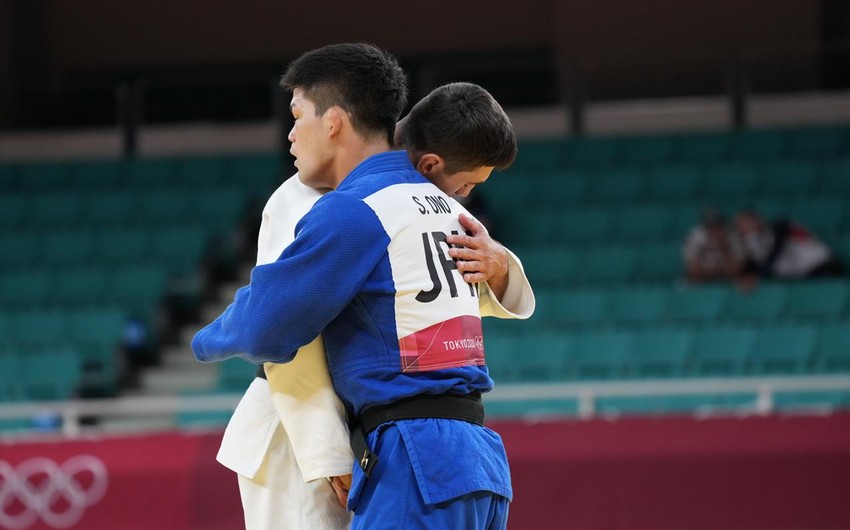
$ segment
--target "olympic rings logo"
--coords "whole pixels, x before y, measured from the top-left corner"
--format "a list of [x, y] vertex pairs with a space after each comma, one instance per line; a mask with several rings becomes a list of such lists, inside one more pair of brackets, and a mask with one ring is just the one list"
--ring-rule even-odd
[[108, 484], [108, 470], [99, 458], [89, 455], [80, 455], [69, 459], [60, 465], [47, 458], [40, 457], [27, 460], [14, 467], [0, 459], [0, 528], [11, 530], [23, 530], [35, 524], [39, 518], [52, 528], [68, 528], [80, 521], [87, 507], [93, 506], [104, 497]]

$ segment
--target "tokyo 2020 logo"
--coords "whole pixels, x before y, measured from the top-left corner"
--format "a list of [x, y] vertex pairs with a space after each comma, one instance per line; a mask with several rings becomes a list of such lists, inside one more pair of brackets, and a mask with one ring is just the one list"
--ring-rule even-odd
[[40, 520], [52, 528], [68, 528], [80, 521], [86, 509], [100, 501], [105, 495], [108, 485], [108, 470], [101, 460], [92, 455], [80, 455], [69, 459], [60, 465], [47, 458], [39, 457], [24, 461], [15, 466], [0, 460], [0, 528], [11, 530], [25, 530]]

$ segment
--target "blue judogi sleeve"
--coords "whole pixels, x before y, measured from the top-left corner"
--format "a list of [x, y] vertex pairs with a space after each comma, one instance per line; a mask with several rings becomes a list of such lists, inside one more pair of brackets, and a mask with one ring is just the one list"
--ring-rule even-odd
[[191, 345], [196, 359], [202, 362], [222, 361], [234, 357], [240, 357], [252, 362], [289, 362], [298, 348], [310, 342], [357, 296], [369, 275], [386, 251], [389, 238], [372, 210], [361, 201], [333, 192], [320, 199], [296, 227], [297, 236], [276, 262], [255, 267], [252, 272], [250, 284], [237, 291], [234, 301], [218, 318], [195, 335]]

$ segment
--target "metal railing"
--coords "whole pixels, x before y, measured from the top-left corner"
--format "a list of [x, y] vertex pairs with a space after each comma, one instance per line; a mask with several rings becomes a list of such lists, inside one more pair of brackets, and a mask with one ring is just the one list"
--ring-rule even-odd
[[[600, 416], [596, 401], [602, 398], [617, 397], [661, 397], [740, 394], [752, 392], [756, 397], [753, 407], [739, 412], [758, 415], [766, 415], [775, 412], [775, 397], [776, 393], [850, 391], [850, 374], [821, 376], [654, 380], [569, 383], [545, 383], [501, 384], [485, 396], [485, 403], [516, 402], [532, 403], [536, 401], [559, 399], [578, 399], [578, 418], [586, 420]], [[214, 394], [199, 396], [160, 396], [0, 404], [0, 419], [25, 419], [44, 414], [51, 414], [62, 418], [61, 435], [70, 438], [80, 437], [83, 418], [140, 418], [151, 416], [198, 412], [230, 412], [235, 408], [241, 396], [237, 394]]]

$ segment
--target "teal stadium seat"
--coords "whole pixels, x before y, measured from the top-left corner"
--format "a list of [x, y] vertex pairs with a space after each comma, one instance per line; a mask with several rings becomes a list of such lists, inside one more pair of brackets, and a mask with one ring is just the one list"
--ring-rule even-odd
[[233, 358], [218, 364], [218, 370], [217, 387], [220, 391], [233, 392], [241, 392], [245, 390], [254, 378], [257, 370], [257, 365], [248, 362], [239, 358]]
[[830, 196], [842, 197], [846, 199], [850, 196], [850, 178], [847, 177], [850, 175], [850, 158], [843, 158], [824, 162], [821, 172], [818, 189], [822, 194]]
[[513, 359], [517, 365], [521, 381], [557, 381], [566, 379], [570, 371], [570, 358], [572, 343], [572, 336], [562, 333], [541, 333], [536, 335], [518, 338], [513, 345], [516, 349]]
[[789, 289], [786, 315], [794, 319], [817, 321], [834, 321], [847, 314], [848, 302], [850, 295], [850, 284], [843, 280], [820, 280], [791, 284]]
[[816, 342], [816, 329], [812, 326], [771, 325], [758, 331], [753, 358], [754, 362], [753, 367], [755, 374], [772, 374], [795, 375], [806, 372], [814, 354]]
[[110, 228], [96, 236], [94, 247], [94, 253], [101, 264], [109, 266], [120, 266], [124, 264], [136, 264], [147, 258], [150, 254], [152, 234], [150, 230], [142, 227], [124, 228]]
[[23, 269], [0, 276], [0, 300], [4, 309], [25, 309], [45, 307], [48, 303], [52, 294], [53, 283], [51, 272], [46, 270]]
[[785, 161], [773, 163], [763, 166], [757, 189], [758, 194], [762, 196], [770, 196], [797, 197], [804, 196], [812, 191], [816, 182], [816, 166], [814, 162], [807, 162], [799, 161], [795, 162]]
[[635, 376], [642, 378], [664, 378], [681, 377], [685, 375], [694, 344], [694, 333], [687, 329], [648, 329], [636, 333], [633, 339], [631, 353], [632, 364]]
[[706, 286], [692, 287], [688, 287], [672, 289], [668, 295], [664, 319], [673, 323], [680, 324], [710, 325], [719, 320], [731, 294], [731, 288], [727, 286]]
[[161, 266], [153, 265], [140, 265], [117, 269], [110, 274], [109, 285], [106, 302], [119, 306], [129, 313], [133, 313], [146, 318], [150, 318], [154, 310], [158, 305], [165, 293], [166, 283], [166, 272]]
[[[271, 153], [258, 153], [231, 157], [228, 163], [228, 183], [238, 185], [250, 195], [258, 196], [264, 199], [285, 180], [292, 174], [282, 174], [283, 169], [280, 155]], [[294, 175], [295, 168], [289, 168]]]
[[108, 272], [102, 267], [83, 267], [74, 269], [66, 269], [56, 274], [52, 291], [51, 302], [55, 305], [61, 307], [67, 307], [94, 306], [102, 303], [106, 295]]
[[833, 158], [839, 153], [842, 146], [844, 133], [842, 129], [835, 127], [827, 128], [808, 128], [790, 132], [788, 145], [786, 151], [790, 157], [814, 160], [821, 160]]
[[[516, 183], [516, 187], [523, 185], [528, 188], [531, 193], [527, 196], [520, 192], [525, 204], [536, 207], [538, 206], [553, 209], [562, 209], [567, 206], [576, 207], [584, 203], [590, 181], [594, 177], [584, 173], [573, 171], [561, 171], [537, 175], [521, 176], [530, 180], [528, 182]], [[514, 181], [517, 175], [504, 176], [496, 175], [495, 180], [489, 181], [484, 189], [489, 188], [496, 179], [510, 178]], [[517, 199], [508, 197], [508, 202]]]
[[752, 292], [746, 293], [734, 292], [727, 300], [728, 305], [725, 311], [725, 317], [732, 321], [750, 320], [767, 322], [776, 319], [785, 311], [788, 291], [787, 285], [779, 283], [760, 283]]
[[77, 224], [82, 211], [82, 202], [80, 194], [72, 191], [38, 194], [32, 197], [29, 206], [28, 214], [25, 221], [27, 228], [38, 230], [42, 229], [61, 228]]
[[548, 218], [539, 222], [547, 222], [553, 226], [547, 228], [539, 227], [537, 229], [548, 229], [551, 235], [546, 239], [552, 243], [571, 244], [597, 244], [607, 241], [613, 229], [613, 217], [610, 210], [606, 208], [585, 208], [548, 214]]
[[681, 163], [704, 164], [713, 164], [725, 162], [728, 158], [729, 154], [729, 138], [727, 134], [712, 133], [708, 134], [698, 134], [681, 136], [675, 139], [673, 153], [673, 159]]
[[828, 374], [835, 373], [850, 373], [850, 322], [841, 322], [843, 323], [829, 324], [825, 325], [820, 328], [817, 352], [817, 368], [819, 372]]
[[847, 400], [848, 396], [847, 392], [837, 391], [807, 391], [805, 392], [779, 392], [774, 395], [773, 400], [775, 410], [782, 412], [793, 413], [809, 413], [813, 412], [830, 413], [839, 409], [845, 408], [850, 404]]
[[97, 229], [112, 229], [130, 224], [133, 220], [135, 201], [135, 193], [128, 190], [97, 190], [86, 194], [83, 198], [82, 212], [80, 216], [82, 225]]
[[648, 165], [660, 165], [666, 163], [670, 158], [672, 154], [674, 145], [672, 137], [666, 136], [643, 136], [639, 137], [634, 137], [623, 141], [622, 154], [625, 162], [629, 164], [639, 165], [643, 164]]
[[628, 169], [608, 169], [604, 171], [599, 171], [589, 179], [588, 186], [585, 197], [588, 202], [602, 204], [620, 204], [633, 203], [640, 198], [644, 190], [643, 174], [640, 170]]
[[31, 309], [18, 311], [8, 317], [7, 340], [19, 349], [31, 348], [66, 343], [67, 339], [67, 322], [66, 315], [63, 311]]
[[695, 341], [694, 359], [691, 371], [692, 375], [704, 377], [724, 377], [744, 375], [748, 369], [755, 344], [756, 334], [754, 329], [744, 327], [720, 326], [698, 330]]
[[136, 221], [143, 226], [159, 226], [180, 223], [188, 218], [188, 210], [193, 200], [193, 194], [187, 190], [170, 189], [145, 193], [138, 195], [136, 206]]
[[534, 140], [523, 142], [518, 152], [515, 166], [522, 169], [541, 170], [546, 171], [565, 167], [569, 165], [571, 149], [571, 144], [561, 140]]
[[13, 271], [26, 268], [36, 263], [40, 249], [39, 243], [40, 239], [38, 236], [32, 234], [11, 232], [0, 233], [0, 264], [0, 269], [8, 271]]
[[639, 245], [635, 250], [635, 268], [633, 274], [633, 279], [638, 282], [662, 282], [671, 283], [683, 277], [684, 273], [682, 257], [681, 243], [677, 241], [658, 242]]
[[230, 185], [212, 189], [206, 189], [198, 192], [189, 209], [188, 216], [195, 224], [199, 223], [216, 233], [224, 233], [236, 227], [241, 216], [246, 209], [246, 194], [242, 188]]
[[4, 193], [0, 195], [0, 230], [13, 230], [23, 226], [29, 216], [29, 207], [30, 197], [23, 194], [6, 194]]
[[509, 382], [521, 380], [521, 374], [516, 357], [528, 353], [519, 349], [520, 341], [519, 337], [508, 334], [489, 332], [495, 319], [485, 319], [485, 327], [484, 340], [486, 365], [492, 378], [498, 382]]
[[535, 312], [535, 319], [539, 319], [539, 322], [556, 326], [585, 327], [599, 324], [603, 322], [606, 316], [605, 311], [608, 291], [604, 289], [572, 289], [560, 291], [543, 290], [536, 293], [537, 308]]
[[0, 190], [4, 194], [17, 190], [18, 180], [17, 168], [15, 166], [6, 164], [0, 164]]
[[194, 189], [214, 187], [223, 184], [227, 184], [227, 163], [225, 159], [218, 157], [190, 157], [178, 161], [174, 181], [177, 185]]
[[569, 149], [571, 152], [570, 162], [577, 167], [604, 167], [613, 165], [620, 162], [623, 145], [619, 138], [602, 138], [586, 139], [574, 140], [569, 143]]
[[756, 167], [751, 165], [731, 164], [712, 166], [706, 170], [701, 187], [708, 200], [720, 205], [726, 204], [730, 198], [748, 199], [756, 188], [758, 180], [758, 173]]
[[74, 231], [64, 231], [47, 234], [42, 240], [42, 245], [40, 249], [42, 263], [48, 267], [58, 269], [66, 267], [84, 265], [94, 260], [95, 234], [89, 230], [76, 230]]
[[657, 241], [663, 239], [667, 232], [670, 220], [669, 210], [660, 206], [638, 206], [636, 207], [627, 207], [619, 210], [615, 213], [614, 230], [615, 239], [621, 241]]
[[830, 197], [822, 196], [810, 196], [796, 199], [790, 203], [789, 208], [793, 218], [798, 221], [806, 228], [814, 233], [817, 237], [824, 238], [834, 237], [841, 233], [845, 219], [849, 219], [846, 213], [847, 197], [834, 196]]
[[631, 279], [635, 264], [635, 248], [616, 245], [612, 246], [594, 247], [587, 250], [581, 255], [579, 278], [581, 282], [594, 284], [609, 283], [626, 283]]
[[176, 159], [160, 159], [140, 158], [128, 162], [125, 168], [123, 183], [128, 188], [143, 191], [155, 190], [168, 188], [172, 183], [178, 165]]
[[74, 163], [70, 167], [69, 185], [78, 190], [81, 190], [87, 193], [91, 191], [111, 189], [119, 186], [124, 172], [124, 162], [121, 160], [105, 160], [94, 160]]
[[625, 326], [644, 326], [653, 324], [661, 319], [664, 311], [667, 293], [667, 287], [625, 287], [613, 291], [607, 298], [606, 303], [605, 314], [614, 324]]
[[76, 353], [70, 348], [63, 346], [48, 346], [18, 354], [18, 368], [24, 395], [30, 400], [63, 400], [71, 398], [80, 386], [81, 380], [81, 370]]
[[700, 170], [696, 166], [671, 165], [667, 166], [660, 166], [652, 170], [647, 178], [646, 187], [648, 199], [668, 203], [672, 201], [690, 201], [697, 198], [702, 179]]
[[68, 178], [69, 168], [68, 164], [61, 163], [49, 163], [27, 164], [21, 165], [18, 169], [18, 185], [19, 189], [40, 193], [50, 190], [56, 191], [65, 187]]
[[631, 339], [631, 334], [620, 331], [600, 331], [598, 332], [587, 332], [576, 335], [573, 345], [573, 374], [576, 379], [585, 380], [595, 380], [620, 379], [625, 377], [629, 368], [628, 364]]
[[512, 248], [521, 260], [530, 282], [537, 290], [566, 284], [576, 273], [578, 265], [578, 251], [561, 248], [538, 247], [520, 248]]
[[738, 133], [730, 135], [730, 157], [736, 160], [768, 161], [780, 158], [784, 152], [788, 139], [786, 131], [762, 130], [764, 131], [750, 131]]
[[204, 255], [208, 244], [206, 230], [200, 226], [190, 225], [172, 227], [158, 231], [151, 236], [151, 258], [156, 262], [164, 266], [170, 274], [175, 276], [193, 274], [198, 267]]

